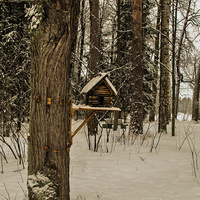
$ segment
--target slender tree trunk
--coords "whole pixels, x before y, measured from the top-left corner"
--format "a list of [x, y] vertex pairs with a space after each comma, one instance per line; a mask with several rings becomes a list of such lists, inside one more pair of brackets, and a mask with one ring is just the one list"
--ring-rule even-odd
[[161, 39], [161, 48], [160, 63], [161, 61], [160, 70], [160, 95], [159, 116], [159, 124], [158, 128], [159, 132], [167, 132], [167, 124], [169, 123], [170, 113], [171, 115], [170, 102], [170, 88], [171, 88], [170, 84], [169, 63], [169, 27], [170, 7], [170, 0], [161, 0], [161, 34], [162, 32]]
[[116, 24], [115, 20], [113, 20], [112, 31], [112, 41], [111, 45], [110, 60], [110, 67], [112, 70], [113, 66], [114, 64], [115, 66], [114, 59], [115, 61], [114, 57], [114, 53], [115, 41], [115, 32], [116, 34], [115, 29], [116, 27], [115, 22]]
[[133, 55], [133, 59], [132, 80], [132, 89], [133, 95], [132, 93], [131, 113], [130, 132], [134, 134], [142, 134], [143, 132], [143, 80], [143, 67], [142, 62], [143, 54], [142, 49], [143, 44], [142, 37], [143, 34], [142, 29], [142, 0], [134, 0], [132, 1], [132, 5], [133, 29], [132, 27], [133, 33], [133, 47], [132, 51]]
[[120, 54], [121, 42], [121, 0], [117, 0], [117, 64], [116, 62], [117, 66], [118, 67], [120, 66], [121, 52]]
[[[117, 61], [116, 65], [117, 63], [117, 68], [121, 66], [120, 60], [121, 58], [121, 0], [117, 0]], [[118, 127], [118, 123], [119, 113], [120, 112], [116, 111], [114, 113], [114, 123], [113, 130], [116, 131]], [[118, 91], [119, 88], [119, 83], [117, 80], [116, 87]], [[116, 104], [117, 108], [119, 105], [119, 99]]]
[[177, 23], [177, 16], [178, 4], [178, 0], [174, 0], [173, 3], [173, 12], [172, 16], [173, 20], [172, 22], [173, 30], [173, 38], [172, 55], [172, 136], [175, 136], [175, 126], [176, 110], [176, 106], [175, 101], [176, 103], [175, 95], [176, 97], [175, 93], [176, 85], [175, 74], [176, 76], [175, 69], [175, 59], [176, 53], [175, 55], [176, 43], [176, 39]]
[[200, 64], [199, 64], [196, 76], [195, 83], [194, 91], [193, 96], [193, 104], [192, 115], [192, 119], [196, 121], [198, 121], [200, 116], [199, 115], [199, 105], [200, 101], [199, 103], [200, 83]]
[[155, 45], [155, 58], [154, 56], [155, 71], [153, 77], [154, 77], [153, 90], [153, 106], [149, 116], [149, 120], [150, 122], [155, 121], [156, 107], [157, 88], [158, 70], [159, 53], [159, 49], [160, 33], [160, 17], [161, 13], [160, 4], [158, 4], [157, 19], [156, 26], [157, 34], [156, 32]]
[[190, 0], [188, 4], [188, 7], [184, 22], [184, 23], [181, 35], [178, 48], [177, 57], [176, 63], [177, 73], [178, 78], [177, 82], [176, 93], [176, 103], [175, 101], [176, 105], [175, 107], [176, 111], [176, 116], [177, 118], [178, 110], [179, 95], [180, 91], [181, 76], [180, 67], [180, 59], [182, 50], [184, 35], [185, 37], [185, 32], [187, 27], [189, 14], [190, 12], [191, 3], [192, 1]]
[[69, 87], [70, 63], [72, 46], [76, 29], [76, 25], [79, 8], [79, 0], [66, 0], [64, 1], [55, 1], [52, 4], [48, 1], [44, 2], [39, 6], [44, 12], [43, 20], [40, 23], [37, 29], [31, 31], [31, 56], [32, 60], [31, 67], [31, 84], [32, 92], [31, 90], [30, 127], [30, 131], [28, 155], [28, 160], [29, 164], [28, 171], [28, 181], [29, 199], [48, 199], [69, 200], [69, 153], [67, 149], [69, 141], [69, 116], [70, 112], [68, 103], [69, 97]]
[[90, 19], [91, 23], [90, 34], [90, 57], [90, 65], [89, 63], [90, 69], [95, 75], [98, 74], [99, 70], [98, 67], [100, 54], [99, 53], [99, 40], [100, 42], [99, 35], [99, 0], [90, 0]]
[[22, 118], [21, 114], [22, 110], [22, 105], [21, 107], [22, 101], [21, 102], [22, 95], [21, 94], [22, 92], [18, 86], [18, 105], [19, 107], [17, 113], [17, 125], [16, 132], [20, 132], [21, 130], [21, 126]]
[[[99, 52], [99, 0], [90, 0], [90, 21], [91, 25], [90, 30], [90, 61], [89, 65], [90, 69], [93, 73], [90, 77], [91, 78], [95, 75], [97, 75], [99, 71], [99, 57], [100, 59]], [[98, 131], [98, 122], [94, 115], [91, 120], [88, 123], [88, 131], [89, 135], [96, 135]]]
[[85, 25], [84, 14], [85, 4], [85, 0], [82, 0], [82, 6], [81, 17], [80, 15], [81, 19], [80, 21], [81, 25], [81, 42], [80, 46], [81, 44], [80, 49], [80, 60], [78, 70], [78, 85], [80, 84], [81, 78], [81, 72], [83, 57], [84, 46], [85, 38]]
[[[81, 87], [81, 74], [83, 58], [84, 47], [85, 39], [85, 21], [84, 16], [85, 10], [84, 12], [85, 8], [85, 0], [82, 0], [81, 3], [80, 21], [81, 31], [81, 36], [80, 36], [81, 38], [80, 45], [79, 60], [77, 68], [78, 68], [77, 71], [77, 86]], [[78, 89], [77, 88], [76, 95], [76, 99], [79, 104], [80, 102], [80, 93]], [[78, 120], [79, 116], [79, 112], [75, 112], [75, 120]]]

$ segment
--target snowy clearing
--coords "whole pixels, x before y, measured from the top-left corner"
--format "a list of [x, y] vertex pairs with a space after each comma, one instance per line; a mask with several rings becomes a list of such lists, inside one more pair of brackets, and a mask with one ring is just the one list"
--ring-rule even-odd
[[[131, 145], [127, 140], [127, 136], [124, 141], [122, 140], [118, 141], [122, 132], [118, 131], [114, 132], [110, 131], [110, 142], [107, 144], [105, 133], [102, 138], [98, 152], [89, 151], [85, 135], [84, 128], [74, 137], [70, 153], [71, 160], [70, 169], [70, 174], [71, 200], [163, 200], [195, 200], [200, 199], [200, 176], [198, 166], [200, 162], [199, 154], [200, 150], [200, 125], [193, 122], [177, 122], [176, 126], [177, 136], [171, 138], [170, 134], [163, 134], [159, 142], [159, 135], [153, 140], [155, 133], [155, 126], [152, 126], [142, 145], [143, 137], [139, 136], [131, 141], [135, 144]], [[25, 170], [16, 161], [10, 151], [3, 145], [4, 150], [8, 160], [8, 164], [1, 158], [0, 173], [0, 184], [0, 199], [22, 200], [26, 199], [27, 191], [26, 185], [27, 179], [27, 162]], [[79, 123], [74, 122], [74, 129]], [[153, 143], [152, 153], [150, 152]], [[193, 160], [191, 155], [195, 155]], [[144, 125], [147, 129], [148, 124]], [[186, 133], [189, 136], [186, 138]]]

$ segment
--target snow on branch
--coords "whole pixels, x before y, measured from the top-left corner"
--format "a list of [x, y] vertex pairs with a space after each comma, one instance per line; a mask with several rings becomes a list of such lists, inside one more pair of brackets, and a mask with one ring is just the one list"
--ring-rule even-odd
[[28, 19], [29, 21], [30, 19], [30, 25], [29, 25], [31, 30], [37, 29], [42, 19], [43, 13], [43, 11], [42, 6], [37, 5], [33, 5], [31, 8], [27, 9], [27, 13], [26, 16]]

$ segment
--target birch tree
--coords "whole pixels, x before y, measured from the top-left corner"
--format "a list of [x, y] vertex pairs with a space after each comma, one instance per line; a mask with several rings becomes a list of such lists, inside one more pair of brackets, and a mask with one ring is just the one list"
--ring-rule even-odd
[[157, 90], [158, 75], [159, 67], [159, 63], [160, 41], [160, 26], [161, 16], [160, 0], [157, 6], [156, 24], [155, 42], [155, 47], [154, 62], [155, 70], [153, 74], [154, 82], [152, 87], [153, 93], [152, 91], [153, 99], [153, 103], [152, 110], [150, 112], [149, 117], [149, 121], [155, 121], [156, 110], [156, 106]]

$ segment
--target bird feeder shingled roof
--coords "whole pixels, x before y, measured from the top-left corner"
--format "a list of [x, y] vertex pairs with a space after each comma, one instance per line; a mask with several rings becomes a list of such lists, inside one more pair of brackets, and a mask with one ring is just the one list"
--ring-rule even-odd
[[81, 93], [86, 94], [86, 105], [95, 106], [112, 106], [112, 98], [113, 96], [117, 96], [117, 92], [115, 88], [108, 78], [108, 74], [106, 73], [101, 73], [99, 74], [90, 80], [82, 90]]
[[87, 93], [95, 87], [101, 80], [105, 79], [105, 80], [109, 86], [110, 88], [113, 92], [115, 96], [117, 96], [117, 92], [115, 88], [108, 78], [107, 79], [108, 73], [99, 73], [99, 74], [90, 80], [84, 87], [81, 92], [82, 94], [86, 93], [85, 94]]

